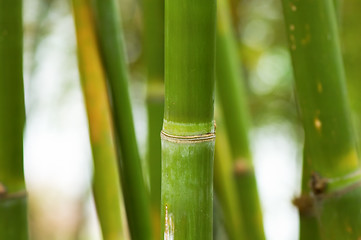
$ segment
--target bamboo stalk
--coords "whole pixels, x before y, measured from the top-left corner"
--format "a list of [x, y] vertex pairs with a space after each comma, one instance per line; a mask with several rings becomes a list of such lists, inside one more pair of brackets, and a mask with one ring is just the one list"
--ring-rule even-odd
[[240, 205], [239, 196], [237, 193], [237, 188], [233, 173], [233, 159], [227, 133], [224, 124], [222, 115], [218, 106], [216, 107], [216, 118], [217, 124], [217, 137], [215, 145], [214, 179], [214, 189], [222, 209], [225, 221], [224, 224], [228, 235], [228, 239], [233, 240], [246, 239], [243, 220]]
[[159, 135], [162, 129], [162, 125], [164, 112], [164, 0], [144, 0], [144, 8], [145, 40], [145, 49], [147, 65], [147, 96], [148, 126], [148, 162], [150, 174], [151, 205], [152, 213], [152, 219], [154, 239], [160, 239], [160, 228], [161, 174], [161, 142]]
[[100, 44], [102, 58], [105, 68], [110, 91], [116, 140], [119, 152], [119, 160], [120, 172], [124, 194], [124, 199], [130, 232], [132, 239], [151, 239], [151, 234], [149, 201], [143, 177], [138, 149], [135, 133], [128, 86], [128, 76], [125, 59], [125, 53], [120, 15], [120, 12], [116, 0], [94, 0], [94, 10], [97, 29], [97, 33]]
[[122, 230], [121, 207], [121, 196], [119, 179], [119, 175], [117, 169], [117, 162], [110, 107], [107, 94], [105, 73], [102, 66], [96, 40], [95, 29], [91, 13], [90, 0], [72, 0], [73, 6], [76, 29], [78, 52], [79, 69], [80, 69], [82, 87], [88, 118], [90, 138], [93, 156], [94, 169], [93, 184], [93, 193], [98, 216], [102, 231], [103, 239], [108, 240], [124, 239], [124, 235]]
[[239, 22], [240, 18], [239, 6], [241, 1], [239, 0], [227, 0], [230, 6], [230, 16], [233, 28], [234, 29], [238, 29]]
[[361, 50], [361, 37], [358, 31], [360, 22], [359, 16], [359, 12], [361, 8], [361, 2], [357, 0], [351, 0], [347, 1], [343, 1], [341, 15], [343, 16], [342, 21], [341, 27], [342, 33], [342, 43], [346, 74], [347, 76], [348, 90], [350, 97], [350, 102], [352, 110], [354, 114], [354, 121], [356, 128], [357, 137], [358, 141], [358, 146], [359, 152], [361, 149], [361, 110], [360, 106], [361, 96], [359, 91], [361, 84], [359, 80], [361, 77], [361, 73], [359, 70], [359, 63], [361, 60], [361, 56], [359, 53]]
[[0, 238], [11, 240], [24, 240], [28, 239], [27, 221], [27, 201], [23, 168], [23, 130], [25, 122], [24, 87], [23, 86], [23, 59], [22, 55], [23, 45], [22, 0], [9, 1], [5, 0], [0, 0]]
[[187, 239], [212, 239], [213, 231], [213, 172], [214, 140], [215, 136], [213, 119], [214, 111], [213, 107], [214, 97], [215, 24], [216, 14], [216, 0], [189, 0], [181, 1], [165, 0], [165, 110], [162, 137], [162, 172], [161, 227], [162, 238], [178, 240]]
[[[357, 239], [361, 233], [359, 226], [361, 222], [361, 214], [355, 214], [361, 207], [360, 199], [361, 195], [361, 177], [353, 129], [350, 118], [350, 113], [345, 86], [345, 79], [338, 37], [336, 16], [333, 1], [323, 0], [318, 1], [308, 0], [301, 1], [283, 0], [284, 11], [296, 82], [296, 89], [298, 96], [305, 133], [305, 141], [302, 196], [295, 201], [300, 210], [301, 220], [301, 239], [328, 239]], [[311, 233], [317, 228], [313, 225], [317, 222], [319, 233]]]
[[224, 115], [225, 125], [230, 141], [230, 146], [232, 151], [235, 181], [237, 185], [237, 191], [239, 195], [241, 214], [243, 218], [244, 229], [246, 238], [256, 240], [261, 239], [265, 239], [263, 227], [262, 216], [255, 175], [252, 162], [252, 158], [248, 139], [249, 115], [245, 92], [242, 80], [242, 75], [241, 66], [239, 60], [237, 42], [232, 27], [230, 16], [230, 12], [227, 0], [218, 0], [218, 17], [217, 40], [217, 62], [216, 66], [217, 78], [217, 90]]

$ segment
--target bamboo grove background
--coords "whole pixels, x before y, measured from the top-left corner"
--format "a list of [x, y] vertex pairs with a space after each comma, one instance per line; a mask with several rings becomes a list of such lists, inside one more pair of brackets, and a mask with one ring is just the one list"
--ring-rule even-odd
[[[323, 209], [315, 207], [318, 216], [329, 231], [320, 231], [307, 205], [309, 190], [322, 199], [324, 191], [322, 175], [336, 180], [328, 185], [331, 190], [357, 182], [357, 155], [360, 135], [359, 64], [360, 48], [358, 14], [361, 10], [361, 4], [355, 0], [316, 1], [276, 0], [217, 0], [217, 21], [215, 25], [216, 51], [216, 87], [215, 118], [217, 122], [217, 140], [215, 144], [213, 230], [214, 239], [256, 239], [285, 240], [304, 239], [353, 239], [359, 235], [359, 215], [348, 214], [359, 211], [358, 192], [341, 198], [340, 202], [328, 201]], [[93, 6], [87, 5], [87, 0], [62, 1], [58, 0], [23, 0], [24, 44], [24, 75], [26, 118], [24, 137], [25, 180], [28, 192], [29, 232], [31, 239], [103, 239], [130, 239], [143, 239], [158, 238], [163, 230], [157, 223], [166, 213], [160, 211], [160, 164], [159, 137], [163, 117], [164, 99], [163, 83], [164, 79], [164, 34], [159, 26], [164, 25], [164, 1], [146, 0], [92, 1]], [[9, 143], [20, 148], [23, 113], [22, 98], [12, 100], [14, 112], [20, 121], [13, 124], [16, 133], [12, 141], [0, 140], [2, 147]], [[101, 90], [105, 90], [105, 78], [116, 92], [111, 95], [122, 97], [111, 101], [126, 103], [121, 106], [109, 105]], [[8, 188], [9, 192], [21, 193], [23, 189], [23, 177], [20, 172], [17, 184]], [[120, 152], [138, 161], [132, 163], [116, 156]], [[136, 202], [134, 196], [151, 188], [149, 199], [146, 194]], [[113, 181], [120, 178], [115, 168], [117, 162], [122, 164], [121, 181]], [[314, 183], [310, 190], [308, 178], [301, 179], [302, 174], [306, 176], [313, 174]], [[14, 61], [21, 61], [19, 47], [14, 50]], [[177, 49], [187, 37], [178, 42], [173, 39], [171, 47]], [[9, 92], [1, 92], [6, 87], [0, 86], [0, 102]], [[20, 36], [20, 22], [15, 22], [14, 31]], [[2, 64], [0, 76], [8, 74], [5, 70], [12, 70]], [[8, 118], [0, 118], [0, 128], [9, 122]], [[340, 180], [336, 177], [348, 172], [356, 172]], [[2, 187], [0, 184], [0, 214], [5, 213], [1, 206]], [[121, 87], [110, 81], [122, 78]], [[303, 209], [300, 220], [295, 204]], [[309, 173], [315, 166], [323, 172]], [[10, 49], [0, 48], [0, 57]], [[0, 0], [1, 14], [6, 1]], [[99, 159], [107, 159], [107, 164], [100, 164]], [[20, 83], [21, 75], [12, 77]], [[109, 34], [116, 37], [98, 39]], [[115, 4], [119, 4], [121, 11], [117, 12]], [[99, 51], [97, 42], [105, 47]], [[6, 109], [0, 104], [0, 114]], [[0, 168], [0, 183], [4, 173]], [[334, 215], [335, 209], [339, 209], [340, 215]], [[15, 85], [14, 91], [19, 91], [20, 87]], [[19, 92], [9, 96], [22, 96]], [[115, 61], [121, 68], [113, 67]], [[129, 180], [136, 185], [126, 185]], [[134, 210], [126, 213], [125, 208]], [[92, 8], [98, 10], [92, 15]], [[110, 49], [105, 46], [119, 46]], [[125, 137], [129, 141], [123, 145]], [[322, 160], [315, 163], [314, 158]], [[135, 222], [140, 217], [143, 221]], [[320, 135], [321, 130], [327, 134]]]

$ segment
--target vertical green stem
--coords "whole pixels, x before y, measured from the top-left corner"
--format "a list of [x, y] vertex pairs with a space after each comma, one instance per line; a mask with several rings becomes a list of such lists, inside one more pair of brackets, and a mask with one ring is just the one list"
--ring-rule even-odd
[[246, 239], [240, 203], [236, 183], [234, 180], [233, 162], [233, 158], [228, 139], [228, 136], [218, 107], [217, 109], [216, 119], [217, 123], [217, 137], [215, 145], [214, 179], [214, 189], [222, 209], [224, 217], [224, 225], [230, 240]]
[[90, 0], [73, 0], [73, 6], [77, 38], [79, 67], [81, 76], [82, 89], [83, 91], [88, 118], [90, 138], [94, 163], [93, 190], [94, 198], [100, 224], [104, 240], [118, 240], [123, 238], [121, 215], [121, 205], [119, 175], [117, 169], [117, 164], [116, 151], [114, 141], [110, 107], [107, 93], [105, 73], [101, 61], [96, 39], [95, 30], [91, 13]]
[[24, 240], [28, 239], [27, 221], [27, 203], [23, 167], [23, 131], [25, 120], [24, 91], [23, 84], [23, 59], [22, 55], [23, 45], [22, 0], [16, 0], [12, 1], [4, 0], [0, 0], [0, 238], [12, 240]]
[[230, 15], [232, 22], [233, 29], [238, 29], [239, 22], [240, 19], [239, 6], [241, 2], [240, 0], [227, 0], [230, 6]]
[[110, 91], [116, 140], [119, 152], [120, 160], [119, 158], [120, 173], [122, 180], [125, 204], [130, 232], [133, 239], [151, 239], [150, 213], [149, 198], [145, 185], [141, 168], [140, 158], [134, 129], [134, 125], [128, 86], [128, 76], [125, 58], [125, 52], [120, 13], [116, 0], [94, 0], [94, 11], [103, 62], [105, 68]]
[[342, 15], [342, 0], [333, 0], [335, 12], [336, 14], [336, 18], [338, 22], [338, 26], [341, 26], [342, 18], [341, 19]]
[[300, 105], [305, 133], [305, 147], [302, 195], [296, 202], [300, 210], [301, 216], [301, 239], [306, 239], [316, 227], [305, 226], [312, 222], [318, 222], [319, 236], [316, 232], [314, 239], [343, 239], [357, 239], [360, 235], [361, 214], [354, 214], [361, 208], [361, 191], [360, 184], [361, 178], [354, 134], [350, 118], [350, 113], [345, 85], [345, 76], [342, 61], [337, 29], [337, 23], [333, 1], [323, 0], [316, 1], [310, 0], [299, 1], [293, 0], [283, 0], [283, 5], [296, 82], [296, 89]]
[[237, 42], [232, 26], [230, 16], [230, 12], [227, 0], [218, 0], [218, 17], [217, 40], [217, 62], [216, 66], [217, 78], [217, 91], [224, 115], [225, 123], [230, 142], [234, 164], [235, 179], [239, 196], [241, 209], [244, 221], [244, 229], [247, 239], [252, 239], [256, 240], [265, 238], [263, 229], [262, 216], [255, 175], [253, 167], [251, 154], [248, 137], [249, 119], [249, 114], [247, 105], [246, 96], [242, 80], [242, 76], [241, 65], [239, 61]]
[[162, 125], [164, 112], [164, 0], [144, 0], [144, 8], [145, 40], [145, 48], [147, 64], [147, 95], [148, 125], [148, 162], [150, 173], [150, 181], [153, 231], [156, 240], [160, 238], [160, 203], [161, 195], [160, 191], [161, 187], [161, 142], [159, 135], [162, 129]]
[[358, 146], [359, 152], [361, 149], [361, 106], [360, 108], [361, 97], [359, 89], [361, 88], [361, 82], [359, 81], [361, 78], [361, 72], [359, 69], [359, 64], [361, 61], [361, 56], [359, 53], [361, 50], [361, 36], [359, 33], [359, 27], [361, 22], [359, 16], [359, 12], [361, 8], [361, 1], [355, 0], [349, 0], [347, 1], [343, 1], [342, 8], [342, 14], [343, 18], [341, 23], [342, 37], [342, 42], [345, 66], [347, 78], [348, 87], [350, 98], [351, 107], [353, 111], [356, 128], [358, 142]]
[[214, 78], [215, 56], [215, 34], [216, 0], [187, 0], [181, 1], [165, 0], [165, 110], [162, 137], [162, 177], [161, 228], [162, 238], [178, 240], [189, 239], [212, 239], [213, 207], [213, 164], [215, 135], [214, 130]]

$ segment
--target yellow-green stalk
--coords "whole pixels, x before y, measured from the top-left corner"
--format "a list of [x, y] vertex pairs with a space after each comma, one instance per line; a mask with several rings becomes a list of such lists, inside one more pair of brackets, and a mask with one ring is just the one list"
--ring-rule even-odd
[[100, 47], [103, 65], [106, 71], [106, 75], [108, 83], [112, 109], [115, 135], [117, 146], [122, 187], [129, 228], [132, 239], [138, 239], [145, 240], [152, 239], [150, 213], [150, 203], [148, 194], [143, 177], [134, 126], [128, 86], [128, 76], [127, 67], [125, 59], [125, 52], [123, 36], [120, 13], [117, 0], [93, 0], [93, 11], [97, 28], [97, 35]]
[[237, 186], [234, 180], [233, 157], [223, 119], [220, 109], [217, 105], [216, 111], [217, 131], [217, 137], [215, 145], [214, 179], [214, 190], [223, 212], [224, 218], [224, 225], [228, 235], [228, 239], [232, 240], [245, 239], [245, 233], [239, 198], [237, 191]]
[[220, 105], [223, 111], [225, 124], [232, 153], [234, 173], [234, 180], [237, 186], [237, 192], [239, 196], [240, 215], [243, 217], [244, 233], [247, 239], [259, 240], [265, 239], [263, 227], [261, 207], [257, 191], [256, 179], [253, 167], [252, 158], [248, 137], [249, 121], [249, 113], [246, 98], [246, 93], [244, 89], [242, 76], [241, 65], [239, 59], [237, 41], [231, 24], [230, 11], [227, 0], [218, 0], [217, 49], [217, 61], [216, 65], [217, 77], [217, 91], [219, 98]]
[[72, 0], [76, 29], [78, 52], [78, 59], [83, 93], [87, 112], [89, 127], [89, 132], [93, 157], [94, 168], [93, 185], [93, 193], [97, 212], [104, 240], [115, 240], [124, 239], [121, 215], [121, 196], [118, 170], [117, 165], [116, 150], [114, 142], [113, 129], [110, 107], [107, 91], [105, 73], [101, 61], [96, 39], [95, 31], [95, 27], [91, 13], [90, 0]]

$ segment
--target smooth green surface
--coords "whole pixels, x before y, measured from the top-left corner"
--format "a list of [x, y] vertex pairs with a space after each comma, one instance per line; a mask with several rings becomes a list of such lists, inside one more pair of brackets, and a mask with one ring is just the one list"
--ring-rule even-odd
[[185, 136], [197, 139], [198, 135], [214, 134], [214, 92], [216, 9], [216, 0], [187, 0], [181, 1], [165, 0], [165, 108], [163, 130], [167, 134], [175, 137], [162, 140], [161, 231], [161, 238], [165, 240], [196, 240], [200, 239], [209, 240], [213, 239], [213, 174], [214, 140], [189, 142], [179, 138]]
[[315, 216], [302, 216], [304, 217], [300, 218], [300, 239], [303, 240], [320, 240], [321, 238], [318, 226], [318, 222]]
[[247, 94], [245, 90], [242, 68], [239, 58], [237, 42], [231, 23], [229, 6], [228, 5], [227, 0], [218, 0], [217, 34], [216, 71], [216, 82], [217, 92], [224, 116], [225, 125], [229, 137], [233, 156], [241, 158], [251, 165], [251, 156], [248, 135], [248, 131], [250, 124], [249, 115], [249, 111], [247, 103]]
[[360, 19], [359, 14], [361, 10], [361, 1], [357, 0], [348, 0], [346, 1], [342, 1], [341, 13], [342, 17], [341, 26], [341, 42], [343, 53], [344, 60], [347, 79], [348, 89], [350, 100], [351, 108], [353, 112], [354, 116], [354, 124], [355, 122], [358, 144], [358, 148], [360, 152], [361, 148], [361, 109], [360, 105], [361, 101], [361, 95], [359, 89], [361, 89], [361, 72], [359, 67], [361, 60], [361, 54], [359, 54], [361, 51], [361, 34], [359, 34], [360, 24], [361, 23]]
[[361, 207], [361, 203], [360, 199], [361, 195], [361, 187], [357, 188], [339, 197], [335, 197], [328, 199], [322, 201], [322, 206], [319, 208], [322, 212], [319, 213], [320, 217], [319, 219], [321, 234], [323, 240], [350, 240], [359, 239], [361, 235], [361, 231], [360, 227], [361, 221], [361, 215], [360, 211]]
[[77, 37], [79, 68], [81, 76], [82, 89], [84, 97], [87, 113], [89, 126], [89, 132], [93, 157], [94, 172], [93, 179], [93, 191], [96, 208], [104, 240], [115, 240], [124, 239], [121, 215], [121, 198], [119, 176], [117, 169], [117, 160], [113, 134], [113, 130], [110, 107], [107, 93], [105, 73], [101, 61], [96, 39], [95, 28], [91, 14], [90, 0], [73, 0], [73, 6]]
[[[361, 193], [359, 189], [353, 190], [348, 194], [337, 195], [336, 193], [344, 190], [359, 180], [354, 177], [350, 177], [352, 172], [359, 170], [357, 151], [345, 86], [345, 75], [342, 61], [338, 36], [336, 15], [333, 1], [323, 0], [316, 1], [310, 0], [299, 1], [289, 0], [283, 0], [283, 6], [285, 15], [287, 32], [293, 64], [296, 83], [296, 90], [299, 101], [305, 133], [305, 139], [302, 190], [304, 196], [311, 196], [311, 200], [316, 206], [312, 213], [315, 218], [301, 214], [301, 240], [321, 238], [325, 240], [334, 239], [357, 239], [356, 236], [360, 236], [360, 228], [354, 228], [361, 224], [359, 209]], [[332, 182], [329, 186], [322, 189], [312, 195], [310, 187], [311, 173], [316, 173]], [[317, 220], [319, 234], [313, 224]], [[321, 196], [325, 194], [331, 197], [326, 200]], [[349, 229], [344, 225], [351, 226], [352, 234]], [[353, 208], [353, 213], [347, 209]], [[344, 177], [342, 181], [336, 180]]]
[[164, 110], [164, 0], [143, 0], [145, 36], [145, 50], [147, 65], [147, 95], [146, 99], [147, 103], [148, 119], [148, 145], [147, 154], [149, 170], [151, 196], [152, 222], [154, 237], [156, 239], [160, 239], [160, 217], [161, 183], [161, 146], [160, 133], [162, 129]]
[[239, 196], [241, 203], [243, 218], [244, 227], [245, 231], [246, 239], [265, 239], [264, 231], [263, 228], [262, 213], [261, 209], [260, 202], [257, 191], [257, 186], [254, 171], [252, 171], [236, 176], [236, 183]]
[[119, 165], [124, 195], [124, 199], [130, 232], [132, 239], [151, 239], [150, 204], [143, 177], [135, 134], [132, 111], [130, 101], [128, 85], [128, 77], [125, 59], [125, 53], [120, 13], [116, 0], [94, 0], [94, 10], [98, 37], [100, 44], [102, 58], [105, 68], [110, 91], [115, 133], [117, 146], [119, 146]]
[[293, 63], [297, 94], [299, 101], [305, 132], [305, 140], [309, 148], [308, 151], [311, 158], [311, 168], [317, 169], [323, 177], [337, 177], [354, 170], [358, 165], [355, 150], [355, 142], [345, 87], [345, 77], [336, 26], [337, 26], [333, 2], [325, 0], [316, 1], [308, 0], [300, 2], [292, 0], [283, 0], [287, 31]]
[[[22, 1], [18, 0], [11, 1], [5, 0], [0, 0], [0, 184], [6, 188], [7, 194], [11, 194], [25, 191], [25, 186], [23, 168], [23, 129], [25, 121], [24, 90], [23, 87], [23, 59], [22, 54], [23, 46]], [[0, 213], [0, 238], [8, 240], [24, 240], [28, 239], [26, 197], [15, 199], [8, 199], [8, 195], [0, 194]]]
[[160, 134], [162, 127], [162, 123], [164, 111], [164, 106], [163, 102], [157, 101], [147, 101], [148, 119], [148, 162], [150, 174], [151, 203], [152, 217], [152, 223], [153, 231], [155, 239], [159, 239], [160, 235], [160, 214], [161, 192], [161, 147]]
[[22, 197], [22, 198], [6, 200], [0, 198], [0, 239], [9, 240], [27, 240], [28, 238], [27, 212], [27, 202], [26, 197]]
[[217, 122], [217, 137], [215, 145], [214, 180], [214, 189], [224, 216], [224, 225], [229, 239], [232, 240], [246, 239], [242, 214], [240, 205], [239, 196], [237, 193], [237, 189], [233, 173], [233, 164], [232, 166], [233, 159], [226, 132], [218, 113], [216, 118]]
[[249, 112], [246, 99], [246, 93], [244, 89], [242, 76], [241, 65], [239, 60], [238, 49], [235, 34], [232, 27], [230, 15], [230, 11], [227, 0], [218, 0], [217, 48], [217, 61], [216, 65], [217, 79], [217, 91], [223, 112], [225, 124], [227, 131], [232, 152], [234, 168], [245, 168], [239, 170], [239, 173], [233, 175], [236, 183], [236, 189], [239, 196], [239, 203], [242, 213], [244, 229], [244, 233], [247, 239], [259, 240], [260, 239], [265, 239], [260, 202], [258, 195], [255, 174], [253, 168], [251, 153], [248, 137], [249, 121]]
[[213, 168], [214, 146], [214, 141], [199, 143], [176, 143], [162, 140], [162, 197], [161, 214], [162, 239], [167, 240], [194, 240], [203, 239], [205, 240], [212, 239], [213, 233]]
[[[213, 121], [214, 109], [213, 110], [214, 98], [214, 68], [215, 40], [216, 0], [188, 0], [180, 1], [166, 0], [165, 3], [165, 57], [166, 61], [165, 76], [165, 89], [166, 93], [165, 100], [165, 113], [164, 118], [170, 123], [185, 123], [196, 124], [198, 123], [207, 124]], [[176, 135], [183, 134], [183, 131], [178, 131], [176, 127], [172, 131], [167, 133]], [[171, 130], [171, 125], [166, 128]], [[213, 129], [207, 129], [209, 133]], [[194, 135], [203, 132], [195, 132]]]
[[4, 184], [9, 192], [19, 191], [25, 188], [23, 169], [23, 130], [25, 119], [25, 111], [24, 100], [22, 50], [23, 37], [22, 28], [22, 1], [18, 0], [14, 1], [2, 0], [0, 2], [0, 182]]
[[148, 83], [150, 85], [153, 83], [163, 85], [164, 79], [164, 6], [165, 4], [163, 0], [143, 0], [144, 15], [145, 37], [145, 50], [147, 63]]

